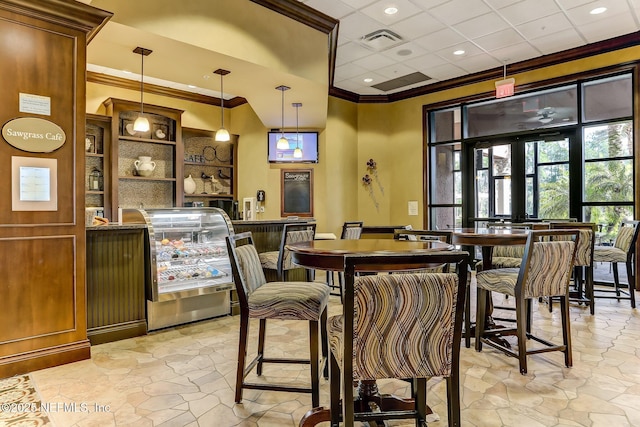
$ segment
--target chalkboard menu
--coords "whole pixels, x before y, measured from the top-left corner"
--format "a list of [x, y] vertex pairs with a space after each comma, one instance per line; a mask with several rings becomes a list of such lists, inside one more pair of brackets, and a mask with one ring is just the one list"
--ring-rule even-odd
[[313, 169], [300, 170], [284, 169], [281, 172], [281, 217], [292, 216], [313, 217]]

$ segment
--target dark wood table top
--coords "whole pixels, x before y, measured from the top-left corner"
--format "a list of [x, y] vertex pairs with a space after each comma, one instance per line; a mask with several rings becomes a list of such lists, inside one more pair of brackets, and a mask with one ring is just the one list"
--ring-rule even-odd
[[337, 240], [317, 240], [290, 244], [285, 247], [292, 253], [292, 259], [294, 263], [308, 268], [341, 271], [344, 267], [344, 255], [365, 255], [411, 253], [434, 253], [452, 250], [454, 246], [438, 241], [399, 241], [391, 239], [364, 239], [346, 240], [341, 239]]
[[525, 244], [530, 230], [523, 229], [495, 228], [454, 228], [448, 230], [452, 232], [452, 243], [459, 245], [494, 246], [503, 245], [521, 245]]

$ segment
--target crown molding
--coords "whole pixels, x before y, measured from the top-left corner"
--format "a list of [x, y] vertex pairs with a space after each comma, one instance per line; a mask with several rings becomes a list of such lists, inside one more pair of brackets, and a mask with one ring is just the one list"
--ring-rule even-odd
[[[147, 83], [144, 83], [144, 89], [145, 93], [158, 95], [195, 102], [221, 107], [221, 102], [220, 98], [180, 90]], [[138, 82], [114, 76], [87, 71], [87, 82], [100, 84], [138, 91], [140, 90]], [[240, 97], [235, 97], [229, 100], [225, 100], [224, 104], [224, 108], [233, 108], [247, 103], [247, 99]]]

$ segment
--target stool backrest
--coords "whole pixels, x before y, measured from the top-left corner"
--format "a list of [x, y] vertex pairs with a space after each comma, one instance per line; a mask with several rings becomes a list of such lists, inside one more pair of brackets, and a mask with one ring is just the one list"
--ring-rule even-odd
[[[257, 251], [254, 245], [251, 232], [245, 232], [227, 236], [226, 241], [235, 285], [241, 310], [248, 310], [248, 299], [251, 294], [262, 285], [266, 283], [266, 280]], [[237, 244], [242, 241], [246, 242], [242, 245]]]
[[284, 224], [279, 252], [278, 263], [278, 270], [281, 272], [288, 269], [295, 268], [291, 260], [291, 253], [286, 249], [286, 245], [294, 243], [310, 241], [314, 240], [316, 226], [315, 222], [310, 224]]
[[638, 233], [638, 225], [639, 221], [623, 221], [620, 226], [619, 230], [614, 243], [614, 247], [622, 250], [627, 253], [630, 251], [635, 251], [635, 243], [637, 239]]
[[[353, 369], [353, 377], [358, 379], [447, 377], [458, 370], [459, 353], [462, 319], [464, 311], [468, 253], [460, 251], [442, 251], [441, 254], [427, 255], [419, 254], [365, 256], [346, 256], [345, 261], [345, 274], [346, 280], [344, 314], [344, 337], [345, 355], [351, 354], [352, 358], [342, 363]], [[358, 271], [371, 271], [380, 268], [384, 271], [414, 270], [434, 263], [452, 263], [457, 265], [457, 273], [423, 273], [387, 274], [356, 276]]]
[[579, 236], [576, 251], [575, 266], [592, 266], [593, 262], [593, 254], [595, 243], [597, 224], [593, 223], [577, 222], [558, 222], [550, 223], [551, 229], [575, 229], [579, 230]]
[[[576, 241], [579, 237], [579, 230], [533, 230], [529, 232], [524, 255], [515, 289], [516, 297], [532, 298], [550, 296], [566, 295], [574, 264], [576, 249]], [[569, 236], [572, 240], [566, 240]]]
[[353, 221], [349, 222], [345, 222], [342, 228], [341, 239], [350, 240], [355, 240], [360, 239], [362, 233], [363, 225], [363, 221]]

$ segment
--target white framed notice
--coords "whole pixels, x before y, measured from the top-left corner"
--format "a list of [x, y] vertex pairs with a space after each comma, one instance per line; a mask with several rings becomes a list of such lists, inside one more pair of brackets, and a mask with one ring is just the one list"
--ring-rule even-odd
[[51, 159], [41, 158], [12, 156], [12, 211], [57, 211], [57, 159]]

